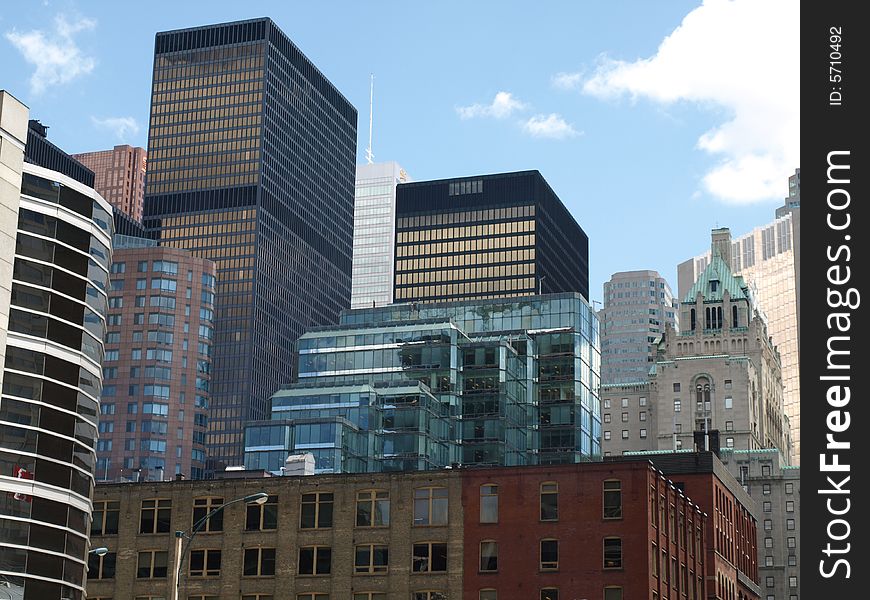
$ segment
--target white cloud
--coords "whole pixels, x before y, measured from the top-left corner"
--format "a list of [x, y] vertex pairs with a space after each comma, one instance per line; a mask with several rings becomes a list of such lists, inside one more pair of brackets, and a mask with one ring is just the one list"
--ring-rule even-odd
[[536, 115], [528, 119], [523, 125], [523, 130], [533, 137], [556, 139], [564, 139], [581, 135], [583, 133], [578, 131], [572, 125], [564, 120], [559, 114], [552, 113], [548, 115]]
[[133, 117], [108, 117], [102, 119], [92, 116], [91, 121], [96, 127], [112, 131], [119, 140], [123, 141], [127, 140], [128, 136], [134, 136], [138, 134], [140, 130], [139, 125]]
[[499, 119], [503, 119], [510, 116], [515, 112], [527, 109], [528, 105], [518, 100], [509, 92], [500, 91], [495, 96], [492, 102], [487, 105], [475, 104], [463, 107], [457, 107], [456, 110], [461, 119], [468, 119], [482, 117], [489, 117]]
[[570, 90], [579, 89], [583, 81], [583, 74], [579, 72], [571, 73], [562, 72], [557, 74], [552, 77], [552, 83], [557, 89]]
[[55, 17], [54, 30], [47, 33], [41, 30], [34, 30], [27, 32], [9, 31], [4, 35], [18, 50], [27, 62], [36, 66], [30, 80], [31, 92], [36, 96], [51, 86], [66, 83], [80, 76], [91, 72], [96, 64], [95, 58], [85, 55], [77, 45], [73, 37], [78, 32], [95, 29], [96, 21], [84, 18], [71, 22], [61, 13]]
[[670, 35], [662, 41], [654, 56], [630, 62], [603, 58], [593, 76], [583, 82], [584, 93], [606, 99], [628, 94], [634, 99], [645, 97], [664, 104], [686, 101], [726, 108], [729, 120], [702, 134], [697, 147], [718, 158], [718, 164], [702, 177], [704, 186], [709, 193], [725, 201], [736, 203], [748, 203], [782, 197], [784, 181], [800, 163], [800, 133], [799, 12], [794, 2], [787, 0], [705, 0], [703, 5], [690, 12]]

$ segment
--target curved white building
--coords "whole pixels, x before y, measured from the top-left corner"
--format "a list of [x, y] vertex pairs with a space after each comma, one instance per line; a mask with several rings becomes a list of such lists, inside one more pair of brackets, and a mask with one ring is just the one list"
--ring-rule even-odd
[[[0, 252], [0, 347], [5, 352], [0, 403], [0, 590], [11, 598], [27, 600], [83, 599], [86, 571], [100, 396], [112, 229], [111, 206], [86, 183], [88, 172], [45, 139], [38, 123], [27, 124], [27, 108], [0, 90], [0, 128], [3, 164], [0, 228], [4, 232]], [[17, 174], [20, 180], [16, 199], [11, 192]]]

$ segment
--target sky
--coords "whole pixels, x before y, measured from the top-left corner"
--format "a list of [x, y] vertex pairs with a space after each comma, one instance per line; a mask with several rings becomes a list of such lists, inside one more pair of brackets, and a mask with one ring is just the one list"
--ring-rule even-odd
[[534, 169], [539, 170], [590, 238], [590, 301], [602, 301], [602, 285], [615, 271], [657, 269], [677, 292], [676, 265], [708, 249], [711, 228], [728, 226], [736, 237], [770, 221], [788, 193], [787, 178], [799, 165], [799, 3], [795, 0], [554, 1], [539, 3], [499, 0], [419, 2], [334, 2], [153, 0], [139, 4], [99, 0], [0, 0], [0, 85], [30, 107], [31, 116], [49, 127], [49, 139], [69, 153], [107, 149], [122, 143], [146, 147], [155, 32], [265, 16], [271, 17], [358, 110], [358, 163], [363, 163], [369, 136], [370, 75], [374, 75], [372, 152], [376, 161], [398, 161], [415, 181]]

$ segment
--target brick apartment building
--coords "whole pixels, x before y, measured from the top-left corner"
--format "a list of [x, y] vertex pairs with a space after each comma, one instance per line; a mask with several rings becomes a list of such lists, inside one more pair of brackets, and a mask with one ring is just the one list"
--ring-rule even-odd
[[[269, 495], [265, 504], [235, 503], [209, 520], [206, 528], [196, 535], [184, 557], [179, 598], [186, 600], [388, 600], [504, 599], [508, 598], [616, 600], [701, 600], [715, 597], [708, 561], [715, 560], [709, 516], [678, 484], [667, 479], [644, 457], [603, 463], [293, 477], [255, 477], [251, 471], [236, 474], [245, 476], [210, 480], [101, 484], [95, 489], [92, 546], [109, 548], [106, 556], [92, 556], [87, 589], [89, 599], [127, 598], [145, 600], [169, 597], [175, 561], [175, 530], [187, 530], [213, 507], [260, 492]], [[711, 474], [698, 473], [698, 489], [714, 488]], [[758, 595], [733, 596], [733, 600], [757, 599]]]

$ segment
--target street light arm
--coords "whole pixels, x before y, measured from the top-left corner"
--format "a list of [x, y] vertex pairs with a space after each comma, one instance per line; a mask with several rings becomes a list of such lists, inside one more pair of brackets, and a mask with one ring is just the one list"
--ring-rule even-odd
[[231, 500], [213, 509], [204, 516], [194, 523], [190, 530], [182, 531], [176, 531], [175, 538], [185, 538], [186, 542], [178, 558], [178, 566], [176, 571], [175, 586], [173, 592], [173, 597], [177, 600], [183, 571], [183, 564], [185, 556], [189, 553], [190, 547], [195, 536], [208, 522], [210, 518], [224, 510], [228, 506], [237, 503], [243, 502], [247, 504], [253, 503], [260, 504], [264, 503], [268, 496], [265, 492], [261, 492]]

